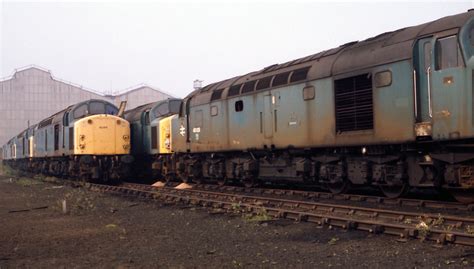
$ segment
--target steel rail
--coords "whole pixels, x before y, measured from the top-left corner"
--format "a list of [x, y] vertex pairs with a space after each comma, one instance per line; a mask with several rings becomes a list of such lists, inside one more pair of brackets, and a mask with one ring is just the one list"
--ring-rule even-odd
[[194, 186], [195, 188], [211, 190], [226, 191], [243, 192], [248, 193], [277, 195], [294, 196], [300, 196], [307, 199], [328, 200], [328, 199], [335, 200], [345, 201], [364, 202], [387, 205], [418, 207], [434, 209], [444, 209], [464, 211], [474, 211], [474, 204], [464, 204], [456, 202], [452, 202], [428, 200], [419, 199], [401, 198], [392, 199], [384, 197], [376, 196], [353, 194], [334, 194], [326, 192], [307, 191], [282, 189], [256, 188], [249, 188], [234, 186], [223, 186], [207, 184], [199, 186], [199, 184]]
[[[456, 202], [439, 201], [418, 199], [402, 198], [391, 199], [385, 197], [354, 194], [334, 194], [326, 192], [309, 191], [285, 189], [263, 188], [249, 188], [237, 186], [223, 186], [212, 184], [190, 184], [193, 189], [218, 191], [223, 192], [243, 193], [261, 195], [274, 195], [295, 196], [316, 201], [326, 200], [341, 201], [349, 201], [371, 203], [379, 205], [398, 206], [434, 209], [440, 209], [462, 211], [474, 211], [474, 204], [464, 204]], [[124, 183], [124, 186], [133, 186], [137, 183]], [[155, 187], [148, 185], [142, 185], [145, 186], [149, 186], [150, 191]], [[167, 186], [174, 187], [175, 183]]]

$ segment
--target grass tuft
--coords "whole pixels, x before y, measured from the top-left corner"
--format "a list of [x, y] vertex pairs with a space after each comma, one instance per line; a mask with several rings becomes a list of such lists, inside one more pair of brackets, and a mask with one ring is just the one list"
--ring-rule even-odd
[[22, 177], [21, 177], [13, 182], [15, 182], [17, 184], [24, 187], [28, 187], [34, 185], [41, 184], [41, 183], [33, 179]]
[[257, 211], [257, 212], [244, 215], [244, 219], [249, 222], [259, 222], [268, 221], [273, 219], [267, 212], [265, 209], [261, 209]]

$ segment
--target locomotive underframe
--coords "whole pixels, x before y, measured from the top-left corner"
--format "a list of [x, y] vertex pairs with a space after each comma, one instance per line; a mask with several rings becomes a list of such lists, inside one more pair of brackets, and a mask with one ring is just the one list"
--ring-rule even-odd
[[86, 155], [77, 155], [73, 156], [52, 157], [32, 158], [27, 158], [12, 160], [3, 160], [6, 164], [14, 169], [34, 173], [39, 173], [52, 176], [74, 178], [86, 181], [101, 182], [116, 182], [129, 176], [130, 172], [130, 165], [133, 161], [133, 157], [129, 155], [112, 155], [108, 156]]
[[131, 167], [131, 175], [133, 175], [133, 181], [136, 182], [149, 183], [153, 183], [158, 180], [162, 179], [162, 175], [167, 173], [163, 173], [163, 169], [167, 169], [162, 166], [166, 163], [162, 162], [163, 157], [162, 155], [154, 154], [150, 155], [143, 154], [139, 155], [134, 155], [133, 167]]
[[401, 196], [409, 187], [424, 188], [453, 189], [474, 190], [474, 139], [453, 142], [438, 142], [428, 141], [412, 143], [411, 144], [343, 147], [334, 148], [282, 149], [272, 149], [264, 150], [250, 149], [244, 152], [184, 153], [177, 153], [162, 157], [158, 162], [164, 176], [169, 179], [176, 178], [185, 182], [192, 181], [196, 182], [213, 181], [223, 184], [229, 181], [238, 181], [250, 187], [262, 182], [291, 182], [318, 185], [336, 193], [346, 191], [350, 185], [370, 185], [379, 187], [388, 196]]

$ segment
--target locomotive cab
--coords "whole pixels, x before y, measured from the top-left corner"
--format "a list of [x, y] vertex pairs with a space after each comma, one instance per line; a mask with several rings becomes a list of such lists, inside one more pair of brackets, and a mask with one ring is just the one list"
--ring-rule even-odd
[[141, 178], [145, 179], [150, 177], [154, 179], [162, 175], [162, 169], [165, 157], [159, 155], [162, 153], [171, 153], [171, 135], [169, 125], [166, 120], [162, 121], [172, 115], [178, 113], [181, 101], [180, 99], [171, 98], [169, 99], [147, 104], [141, 106], [125, 112], [125, 118], [130, 122], [131, 126], [132, 147], [131, 151], [136, 161], [133, 166], [134, 174]]
[[130, 149], [130, 138], [129, 123], [125, 120], [116, 116], [118, 109], [111, 104], [100, 100], [91, 100], [86, 102], [80, 103], [72, 107], [65, 112], [63, 117], [64, 135], [64, 141], [63, 146], [68, 145], [73, 155], [117, 155], [128, 154]]
[[[420, 167], [424, 170], [425, 178], [432, 173], [437, 173], [432, 182], [441, 182], [440, 185], [449, 190], [459, 201], [472, 202], [474, 198], [474, 153], [470, 149], [474, 141], [474, 96], [473, 90], [474, 78], [474, 21], [473, 12], [468, 12], [468, 18], [461, 26], [437, 32], [430, 35], [423, 35], [415, 41], [413, 58], [414, 72], [415, 127], [414, 131], [418, 141], [435, 141], [443, 145], [443, 149], [437, 148], [434, 143], [424, 147], [425, 155], [424, 160], [420, 162]], [[442, 19], [433, 23], [433, 27], [445, 24], [449, 22]]]
[[415, 127], [415, 134], [418, 140], [450, 140], [474, 137], [473, 118], [472, 86], [474, 62], [472, 58], [474, 50], [474, 21], [472, 17], [464, 26], [435, 33], [428, 36], [423, 36], [416, 40], [414, 47], [413, 63], [414, 67]]
[[152, 141], [158, 141], [157, 147], [160, 154], [165, 153], [165, 154], [172, 153], [172, 140], [171, 131], [172, 133], [171, 124], [173, 116], [180, 112], [179, 111], [181, 104], [181, 99], [169, 99], [164, 102], [154, 107], [151, 111], [154, 119], [151, 124], [155, 131], [151, 133], [153, 134]]
[[19, 142], [22, 155], [28, 158], [28, 171], [39, 172], [56, 176], [68, 176], [77, 177], [87, 180], [109, 181], [109, 179], [116, 180], [128, 175], [128, 165], [134, 160], [130, 155], [130, 134], [129, 123], [121, 117], [116, 116], [118, 109], [112, 104], [105, 101], [92, 99], [71, 106], [43, 120], [36, 125], [26, 130]]

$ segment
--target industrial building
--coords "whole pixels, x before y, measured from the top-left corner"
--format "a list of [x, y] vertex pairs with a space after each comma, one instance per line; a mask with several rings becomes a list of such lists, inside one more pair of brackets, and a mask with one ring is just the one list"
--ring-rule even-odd
[[72, 104], [89, 99], [101, 99], [114, 103], [118, 106], [121, 101], [127, 100], [127, 109], [131, 109], [140, 105], [151, 102], [166, 99], [173, 96], [146, 85], [141, 85], [123, 91], [117, 94], [111, 95], [106, 95], [60, 79], [53, 77], [50, 71], [40, 67], [34, 66], [29, 66], [24, 68], [15, 70], [13, 75], [0, 81], [0, 145], [4, 144], [12, 137], [28, 127], [57, 112]]

